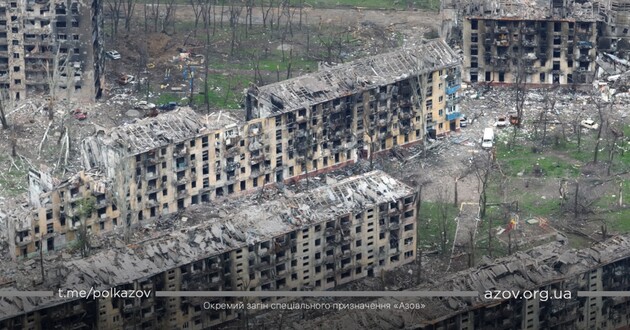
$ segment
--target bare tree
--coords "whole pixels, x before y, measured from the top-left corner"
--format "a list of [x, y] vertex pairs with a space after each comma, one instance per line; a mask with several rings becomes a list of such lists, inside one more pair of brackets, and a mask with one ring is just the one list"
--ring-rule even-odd
[[117, 40], [119, 23], [121, 18], [121, 14], [122, 0], [106, 0], [107, 7], [110, 15], [111, 15], [112, 25], [112, 36], [113, 40]]
[[[593, 162], [594, 164], [598, 162], [598, 157], [602, 134], [605, 124], [605, 109], [606, 105], [604, 101], [599, 97], [591, 96], [592, 105], [593, 103], [597, 109], [599, 120], [599, 125], [597, 131], [596, 141], [593, 153]], [[612, 111], [612, 107], [613, 103], [611, 102], [608, 104], [610, 105], [609, 110]]]
[[572, 128], [573, 134], [575, 135], [577, 144], [577, 151], [581, 153], [582, 131], [581, 124], [582, 116], [583, 112], [584, 114], [584, 108], [580, 107], [579, 107], [574, 110], [575, 112], [574, 116], [572, 116], [572, 118], [569, 124]]
[[449, 212], [450, 206], [448, 192], [443, 188], [438, 188], [437, 191], [436, 202], [439, 227], [440, 235], [440, 245], [442, 254], [446, 254], [448, 250], [449, 237], [452, 226], [452, 221], [451, 221]]
[[189, 0], [189, 3], [192, 9], [194, 16], [194, 20], [193, 37], [197, 37], [197, 31], [199, 22], [203, 15], [204, 28], [207, 28], [207, 13], [206, 9], [204, 5], [208, 4], [210, 0]]
[[[154, 0], [150, 6], [151, 10], [151, 16], [153, 20], [153, 30], [154, 32], [158, 32], [159, 21], [160, 15], [160, 0]], [[145, 18], [146, 16], [146, 11], [147, 5], [145, 2]], [[145, 21], [145, 26], [146, 24], [146, 19]]]
[[9, 129], [9, 125], [6, 117], [5, 110], [7, 103], [6, 104], [7, 97], [8, 99], [6, 90], [2, 90], [1, 92], [0, 90], [0, 123], [2, 124], [2, 128], [6, 130], [7, 129]]
[[600, 182], [594, 180], [576, 179], [573, 184], [572, 188], [567, 187], [566, 192], [563, 197], [565, 201], [562, 204], [565, 212], [573, 214], [573, 219], [579, 219], [581, 216], [595, 213], [595, 205], [602, 197], [603, 190], [599, 186]]
[[208, 115], [210, 112], [209, 88], [209, 58], [210, 52], [209, 54], [210, 48], [210, 31], [208, 27], [209, 26], [205, 26], [206, 40], [205, 46], [204, 73], [204, 102], [206, 106], [206, 111]]
[[619, 152], [622, 148], [618, 145], [618, 141], [624, 137], [624, 133], [622, 128], [617, 125], [613, 125], [607, 124], [608, 128], [606, 136], [608, 154], [607, 167], [607, 175], [610, 176], [611, 174], [611, 170], [613, 163], [614, 155]]
[[164, 19], [163, 17], [161, 32], [165, 33], [167, 32], [167, 28], [171, 27], [173, 28], [173, 32], [175, 32], [175, 12], [177, 7], [176, 4], [176, 0], [166, 0], [165, 6]]
[[486, 217], [487, 197], [487, 189], [489, 182], [490, 177], [494, 166], [494, 162], [492, 158], [492, 154], [488, 152], [480, 152], [473, 157], [471, 165], [472, 166], [472, 170], [475, 174], [478, 180], [478, 185], [480, 214], [479, 215], [482, 219]]
[[229, 20], [230, 24], [231, 35], [230, 46], [230, 56], [233, 56], [235, 51], [236, 46], [240, 43], [236, 36], [238, 36], [237, 32], [239, 24], [239, 19], [243, 8], [240, 6], [231, 5], [229, 10], [230, 16]]
[[[263, 22], [263, 26], [265, 29], [267, 25], [267, 21], [269, 18], [270, 12], [274, 7], [274, 0], [260, 0], [261, 11], [262, 15]], [[273, 19], [270, 20], [271, 28], [272, 29], [273, 27]]]
[[136, 3], [137, 3], [137, 0], [120, 0], [123, 5], [122, 7], [124, 16], [124, 20], [125, 30], [128, 32], [132, 31], [131, 30], [131, 23], [134, 15]]

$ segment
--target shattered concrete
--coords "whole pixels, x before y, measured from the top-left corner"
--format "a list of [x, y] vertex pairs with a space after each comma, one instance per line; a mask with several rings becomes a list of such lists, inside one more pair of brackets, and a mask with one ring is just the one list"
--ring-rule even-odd
[[[630, 236], [618, 236], [582, 250], [569, 249], [562, 241], [545, 245], [494, 261], [488, 261], [478, 267], [452, 274], [436, 285], [427, 285], [416, 287], [416, 291], [480, 291], [480, 297], [420, 298], [399, 297], [379, 299], [373, 302], [380, 304], [421, 303], [426, 307], [412, 311], [405, 309], [351, 310], [329, 313], [324, 317], [299, 321], [292, 325], [291, 329], [318, 329], [323, 327], [341, 329], [357, 326], [384, 329], [391, 329], [411, 327], [422, 329], [432, 329], [443, 327], [496, 329], [508, 324], [521, 328], [550, 328], [561, 323], [581, 330], [595, 327], [603, 329], [614, 329], [630, 322], [628, 315], [630, 308], [625, 300], [612, 297], [577, 299], [577, 291], [629, 290], [630, 286], [624, 279], [630, 268]], [[524, 291], [529, 290], [550, 290], [549, 300], [539, 299], [490, 300], [483, 297], [486, 290]], [[553, 290], [569, 290], [573, 298], [569, 300], [552, 300]], [[540, 311], [528, 317], [530, 310]]]
[[[103, 239], [99, 244], [103, 248], [89, 257], [63, 261], [46, 262], [46, 277], [41, 288], [84, 289], [130, 288], [135, 285], [150, 286], [155, 290], [176, 289], [159, 283], [165, 279], [164, 274], [175, 272], [178, 277], [167, 280], [180, 286], [197, 285], [191, 279], [207, 272], [212, 280], [207, 289], [242, 289], [243, 284], [238, 274], [245, 271], [251, 274], [247, 287], [265, 290], [276, 289], [325, 289], [411, 262], [415, 259], [415, 191], [377, 170], [360, 176], [345, 179], [333, 184], [289, 197], [270, 190], [269, 200], [260, 204], [256, 196], [218, 202], [189, 208], [159, 231], [147, 226], [136, 233], [135, 243], [126, 245], [116, 238]], [[76, 300], [54, 297], [50, 298], [5, 298], [0, 301], [0, 319], [5, 327], [19, 323], [26, 313], [39, 313], [48, 308], [53, 315], [65, 304], [79, 304], [78, 310], [88, 310], [86, 299]], [[8, 288], [34, 290], [40, 287], [22, 280], [36, 278], [39, 271], [33, 260], [18, 262], [19, 275]], [[109, 305], [107, 316], [90, 316], [86, 319], [103, 326], [123, 309], [121, 305], [112, 305], [116, 300], [100, 299], [99, 304]], [[285, 271], [288, 260], [309, 260], [313, 263], [305, 262], [301, 265], [292, 265], [292, 276]], [[144, 315], [133, 322], [150, 322], [156, 326], [160, 323], [156, 316]], [[166, 311], [172, 316], [184, 317], [183, 309], [174, 305], [172, 310]], [[224, 315], [208, 324], [215, 324], [234, 318], [235, 315]], [[369, 229], [387, 234], [377, 241]], [[69, 314], [66, 319], [61, 316], [50, 322], [72, 322]], [[303, 243], [313, 244], [312, 249], [297, 249]], [[231, 265], [235, 271], [223, 273], [219, 270]], [[199, 304], [181, 301], [192, 309]], [[192, 277], [185, 274], [200, 273]], [[376, 258], [384, 261], [374, 263]], [[150, 306], [156, 302], [146, 301]]]

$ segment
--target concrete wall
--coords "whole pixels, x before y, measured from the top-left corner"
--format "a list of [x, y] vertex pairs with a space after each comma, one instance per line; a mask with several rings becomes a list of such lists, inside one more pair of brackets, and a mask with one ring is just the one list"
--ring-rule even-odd
[[73, 1], [31, 1], [5, 0], [0, 2], [0, 84], [9, 90], [12, 99], [26, 99], [29, 95], [46, 93], [53, 85], [55, 90], [55, 99], [71, 99], [82, 102], [92, 102], [100, 92], [103, 74], [102, 47], [100, 39], [102, 20], [100, 13], [102, 2], [97, 0]]
[[[417, 235], [415, 206], [417, 196], [413, 194], [399, 199], [377, 205], [368, 204], [361, 210], [279, 235], [269, 240], [243, 247], [236, 247], [231, 250], [157, 273], [138, 273], [138, 279], [116, 287], [121, 290], [133, 289], [174, 291], [181, 290], [272, 290], [324, 290], [368, 276], [380, 276], [383, 272], [414, 261]], [[177, 328], [204, 329], [239, 317], [243, 310], [206, 310], [202, 308], [204, 302], [237, 302], [215, 298], [159, 298], [151, 297], [147, 299], [78, 299], [56, 306], [17, 316], [11, 319], [0, 321], [0, 329], [39, 329], [60, 327], [71, 328], [83, 326], [90, 328], [97, 326], [102, 329], [130, 329], [143, 327], [154, 329], [173, 329]], [[276, 298], [262, 298], [262, 302], [276, 301]], [[258, 302], [252, 298], [247, 302]]]
[[[415, 95], [421, 95], [419, 84], [413, 77], [353, 95], [270, 117], [254, 119], [241, 126], [234, 125], [189, 138], [183, 141], [122, 159], [115, 157], [120, 151], [104, 147], [97, 151], [107, 163], [101, 164], [109, 173], [102, 193], [93, 192], [99, 181], [84, 176], [73, 188], [66, 186], [56, 188], [42, 203], [38, 212], [39, 222], [26, 234], [34, 239], [15, 250], [19, 258], [37, 251], [37, 227], [44, 231], [52, 222], [54, 231], [48, 234], [70, 244], [76, 237], [71, 221], [62, 221], [63, 217], [71, 218], [77, 214], [68, 215], [76, 206], [76, 196], [69, 190], [78, 189], [83, 199], [93, 195], [99, 200], [99, 205], [85, 222], [92, 234], [97, 235], [117, 229], [122, 231], [163, 215], [172, 214], [189, 206], [231, 195], [250, 192], [268, 184], [291, 182], [307, 176], [332, 170], [397, 146], [411, 145], [423, 140], [426, 120], [428, 128], [435, 128], [435, 135], [443, 135], [459, 129], [459, 114], [457, 95], [459, 87], [459, 68], [453, 67], [429, 73], [425, 79], [425, 109], [419, 109], [413, 102]], [[112, 166], [114, 157], [121, 165]], [[64, 247], [55, 243], [55, 249]]]
[[534, 20], [496, 19], [476, 17], [466, 17], [463, 26], [463, 47], [465, 58], [463, 66], [463, 80], [473, 82], [498, 83], [515, 84], [520, 71], [524, 78], [523, 83], [530, 84], [582, 84], [591, 82], [595, 68], [596, 44], [597, 31], [595, 22], [585, 22], [573, 20]]

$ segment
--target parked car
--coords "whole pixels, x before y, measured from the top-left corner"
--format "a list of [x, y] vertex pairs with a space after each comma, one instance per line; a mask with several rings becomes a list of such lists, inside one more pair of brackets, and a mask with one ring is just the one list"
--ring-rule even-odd
[[114, 60], [118, 60], [121, 59], [121, 55], [115, 50], [109, 50], [111, 51], [107, 51], [106, 54], [108, 57]]
[[508, 121], [506, 116], [499, 116], [497, 119], [496, 126], [499, 127], [506, 127], [508, 125]]
[[580, 124], [581, 124], [582, 127], [589, 129], [598, 129], [599, 127], [599, 125], [591, 119], [590, 118], [588, 119], [582, 120]]
[[134, 105], [134, 109], [141, 110], [150, 110], [156, 108], [156, 105], [152, 103], [145, 101], [139, 101]]
[[170, 102], [168, 103], [159, 105], [158, 107], [160, 110], [169, 111], [174, 110], [178, 107], [178, 103], [176, 102]]
[[126, 85], [135, 81], [135, 77], [132, 75], [124, 74], [120, 76], [118, 80], [118, 83], [122, 85]]
[[462, 116], [461, 118], [460, 116], [460, 127], [467, 127], [468, 123], [467, 117], [466, 116]]

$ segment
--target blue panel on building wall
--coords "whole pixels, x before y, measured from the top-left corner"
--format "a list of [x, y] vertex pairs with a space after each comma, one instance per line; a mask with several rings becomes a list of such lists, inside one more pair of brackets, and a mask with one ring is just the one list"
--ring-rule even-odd
[[451, 95], [449, 94], [454, 94], [456, 92], [460, 89], [460, 85], [455, 85], [457, 86], [448, 87], [446, 90], [446, 94]]
[[460, 117], [460, 112], [453, 112], [446, 115], [446, 119], [449, 121], [454, 120]]

